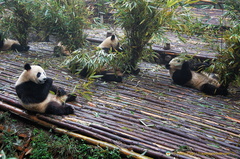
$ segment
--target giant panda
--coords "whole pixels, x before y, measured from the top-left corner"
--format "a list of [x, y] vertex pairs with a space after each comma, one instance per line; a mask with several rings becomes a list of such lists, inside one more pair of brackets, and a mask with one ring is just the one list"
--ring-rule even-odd
[[120, 47], [118, 37], [117, 39], [116, 35], [112, 34], [114, 35], [112, 35], [108, 37], [104, 40], [103, 40], [101, 44], [98, 45], [98, 47], [102, 49], [107, 53], [110, 51], [114, 52], [119, 51], [117, 52], [122, 52], [122, 49]]
[[0, 36], [0, 51], [4, 51], [11, 50], [22, 52], [20, 51], [28, 51], [30, 47], [28, 46], [22, 46], [17, 40], [7, 39], [3, 38], [1, 34]]
[[188, 61], [185, 61], [185, 59], [181, 57], [174, 57], [167, 65], [166, 63], [166, 68], [169, 69], [170, 77], [172, 78], [173, 82], [179, 85], [191, 87], [199, 90], [209, 95], [222, 95], [226, 96], [228, 93], [227, 88], [223, 88], [217, 80], [201, 72], [198, 72], [191, 70], [189, 65]]
[[15, 88], [17, 95], [18, 96], [23, 107], [28, 110], [36, 112], [49, 114], [62, 115], [73, 114], [74, 110], [71, 106], [65, 105], [65, 102], [72, 101], [74, 101], [76, 97], [75, 95], [70, 95], [65, 92], [66, 91], [61, 88], [53, 85], [53, 81], [52, 79], [47, 77], [45, 72], [41, 66], [35, 65], [25, 64], [24, 67], [25, 70], [22, 72], [15, 84]]

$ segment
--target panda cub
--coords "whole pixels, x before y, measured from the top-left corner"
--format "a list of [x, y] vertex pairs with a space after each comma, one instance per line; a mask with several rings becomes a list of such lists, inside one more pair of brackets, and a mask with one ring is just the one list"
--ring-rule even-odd
[[25, 64], [24, 67], [25, 70], [22, 72], [15, 84], [15, 89], [18, 96], [21, 102], [22, 106], [28, 110], [36, 112], [49, 114], [62, 115], [72, 114], [74, 113], [74, 109], [70, 106], [65, 106], [65, 102], [71, 101], [75, 101], [76, 96], [72, 95], [67, 95], [67, 94], [62, 88], [54, 86], [53, 84], [53, 80], [52, 79], [47, 77], [45, 72], [41, 66], [35, 65], [30, 66], [30, 64]]
[[205, 73], [198, 72], [191, 70], [189, 65], [188, 61], [185, 61], [184, 58], [178, 57], [174, 57], [167, 65], [166, 63], [166, 68], [169, 69], [170, 77], [172, 78], [173, 82], [179, 85], [186, 86], [190, 87], [195, 88], [209, 95], [222, 95], [226, 96], [228, 93], [227, 89], [222, 87], [219, 82], [215, 79], [210, 77], [210, 76], [203, 74]]
[[0, 34], [0, 51], [4, 51], [11, 50], [22, 52], [20, 51], [28, 51], [30, 47], [28, 46], [24, 46], [20, 45], [20, 43], [18, 41], [10, 39], [7, 39], [3, 38], [3, 36], [1, 32]]

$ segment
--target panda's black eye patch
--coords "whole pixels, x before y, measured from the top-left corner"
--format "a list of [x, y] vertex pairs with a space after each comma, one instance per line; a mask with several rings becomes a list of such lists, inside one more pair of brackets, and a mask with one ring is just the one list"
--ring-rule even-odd
[[38, 79], [41, 75], [41, 73], [39, 71], [37, 74]]

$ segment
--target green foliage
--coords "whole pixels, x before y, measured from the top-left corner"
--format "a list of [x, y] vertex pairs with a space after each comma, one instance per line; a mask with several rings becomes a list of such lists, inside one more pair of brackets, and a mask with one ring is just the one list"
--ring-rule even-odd
[[[163, 32], [163, 27], [165, 26], [171, 25], [171, 21], [179, 21], [179, 19], [172, 18], [177, 14], [177, 10], [181, 3], [180, 2], [188, 3], [192, 2], [190, 0], [186, 1], [182, 0], [169, 0], [163, 1], [155, 0], [151, 1], [143, 0], [116, 0], [115, 6], [118, 12], [116, 15], [118, 22], [124, 30], [126, 35], [126, 47], [125, 49], [128, 55], [129, 62], [127, 62], [132, 68], [125, 68], [128, 70], [136, 69], [137, 64], [141, 59], [144, 55], [148, 53], [146, 47], [149, 41], [150, 41], [154, 34], [158, 33], [159, 31]], [[148, 46], [151, 48], [151, 45]]]
[[105, 53], [104, 50], [96, 50], [82, 49], [78, 49], [72, 53], [72, 56], [69, 56], [63, 63], [63, 65], [68, 67], [72, 73], [74, 73], [79, 74], [83, 69], [87, 68], [87, 71], [90, 73], [86, 76], [90, 77], [94, 75], [95, 73], [100, 71], [103, 67], [107, 66], [107, 69], [115, 69], [120, 67], [120, 65], [124, 65], [123, 64], [121, 60], [121, 54], [109, 53]]
[[96, 79], [102, 77], [102, 75], [96, 75], [96, 73], [100, 72], [102, 69], [107, 70], [112, 70], [110, 71], [117, 70], [123, 70], [121, 69], [125, 64], [125, 54], [119, 52], [113, 53], [110, 51], [109, 53], [103, 52], [105, 51], [99, 48], [97, 50], [84, 48], [81, 48], [71, 53], [71, 55], [66, 58], [62, 64], [64, 66], [68, 68], [72, 73], [79, 74], [82, 72], [86, 73], [87, 72], [86, 76], [88, 79], [86, 82], [75, 85], [74, 92], [76, 92], [82, 95], [85, 99], [90, 100], [91, 100], [91, 98], [92, 92], [89, 90], [91, 85], [95, 80]]
[[84, 159], [82, 158], [93, 159], [104, 158], [108, 159], [112, 158], [116, 159], [120, 158], [120, 155], [118, 150], [109, 150], [107, 149], [105, 150], [100, 147], [96, 147], [87, 145], [82, 141], [71, 138], [66, 135], [60, 136], [54, 135], [50, 135], [42, 131], [35, 129], [34, 131], [34, 135], [33, 142], [31, 143], [33, 148], [31, 157], [29, 158], [40, 159], [48, 159], [55, 158], [55, 156], [61, 156], [61, 158], [75, 158]]
[[23, 0], [5, 0], [4, 7], [4, 9], [2, 13], [3, 15], [0, 25], [2, 30], [8, 32], [10, 32], [22, 45], [27, 46], [28, 42], [29, 29], [31, 26], [33, 18], [33, 12], [29, 6], [33, 3], [31, 1]]
[[24, 125], [21, 123], [17, 123], [13, 124], [13, 119], [11, 118], [9, 113], [5, 112], [4, 113], [0, 112], [0, 119], [1, 123], [0, 125], [4, 126], [4, 130], [1, 131], [0, 140], [0, 156], [4, 159], [6, 158], [11, 159], [16, 159], [14, 156], [18, 157], [20, 152], [16, 150], [16, 146], [23, 147], [25, 143], [23, 138], [18, 136], [22, 131], [26, 132], [27, 127], [27, 133], [31, 135], [31, 141], [29, 147], [33, 148], [30, 155], [26, 156], [27, 158], [42, 159], [64, 158], [85, 159], [121, 159], [120, 154], [118, 149], [111, 150], [107, 148], [105, 149], [98, 146], [87, 145], [84, 141], [73, 138], [66, 135], [57, 135], [51, 132], [53, 131], [48, 132], [35, 128], [30, 130], [33, 131], [28, 130], [28, 126]]
[[37, 33], [45, 32], [41, 34], [43, 34], [46, 38], [50, 35], [54, 34], [63, 44], [67, 46], [70, 51], [76, 50], [77, 48], [82, 47], [85, 43], [86, 36], [83, 32], [83, 28], [85, 28], [87, 23], [88, 11], [83, 0], [60, 0], [56, 1], [50, 0], [5, 0], [2, 22], [0, 23], [3, 31], [9, 32], [23, 45], [27, 45], [28, 41], [27, 42], [28, 36], [30, 31], [34, 31]]
[[239, 23], [240, 21], [240, 1], [238, 0], [225, 0], [224, 3], [224, 8], [227, 10], [229, 11], [225, 13], [227, 14], [224, 16], [230, 17], [235, 23]]
[[227, 88], [231, 82], [235, 81], [238, 77], [240, 74], [240, 24], [239, 24], [237, 25], [236, 25], [231, 29], [225, 33], [224, 39], [226, 43], [226, 49], [222, 50], [218, 56], [214, 66], [218, 70], [220, 77], [221, 82], [223, 85], [223, 86]]
[[225, 16], [229, 18], [228, 21], [231, 26], [230, 30], [224, 32], [223, 38], [225, 43], [225, 47], [221, 49], [216, 61], [215, 60], [213, 67], [211, 68], [217, 70], [220, 76], [220, 80], [223, 86], [223, 87], [228, 88], [229, 85], [233, 82], [239, 82], [240, 72], [240, 18], [240, 2], [237, 0], [227, 0], [226, 2], [225, 0], [224, 8], [228, 9], [225, 15]]
[[0, 152], [0, 154], [3, 154], [7, 156], [15, 156], [16, 150], [14, 147], [16, 145], [17, 145], [21, 144], [18, 139], [18, 138], [15, 133], [18, 131], [14, 130], [10, 130], [8, 126], [6, 126], [14, 122], [15, 121], [10, 118], [10, 113], [6, 112], [1, 113], [0, 111], [0, 123], [4, 123], [5, 127], [5, 128], [2, 132], [0, 136], [0, 150], [2, 150], [2, 152]]
[[1, 142], [0, 146], [1, 150], [2, 150], [9, 156], [15, 156], [16, 149], [13, 147], [17, 144], [18, 138], [15, 134], [15, 132], [6, 130], [3, 130], [3, 135], [0, 136], [0, 140]]
[[[86, 26], [87, 22], [88, 11], [83, 0], [61, 0], [57, 1], [47, 0], [34, 0], [35, 2], [35, 9], [39, 11], [35, 13], [35, 22], [33, 26], [35, 30], [44, 30], [46, 34], [46, 35], [55, 34], [59, 41], [62, 41], [63, 44], [67, 46], [70, 51], [76, 50], [84, 45], [86, 36], [83, 32], [83, 30]], [[46, 5], [42, 5], [43, 3], [48, 4]]]

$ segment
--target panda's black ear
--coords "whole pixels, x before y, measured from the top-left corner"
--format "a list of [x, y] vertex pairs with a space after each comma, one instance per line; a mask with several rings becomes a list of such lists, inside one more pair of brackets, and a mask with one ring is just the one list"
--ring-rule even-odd
[[115, 35], [112, 35], [111, 38], [112, 42], [115, 38]]
[[31, 68], [30, 64], [26, 63], [24, 66], [24, 69], [28, 71], [28, 70], [32, 69]]

